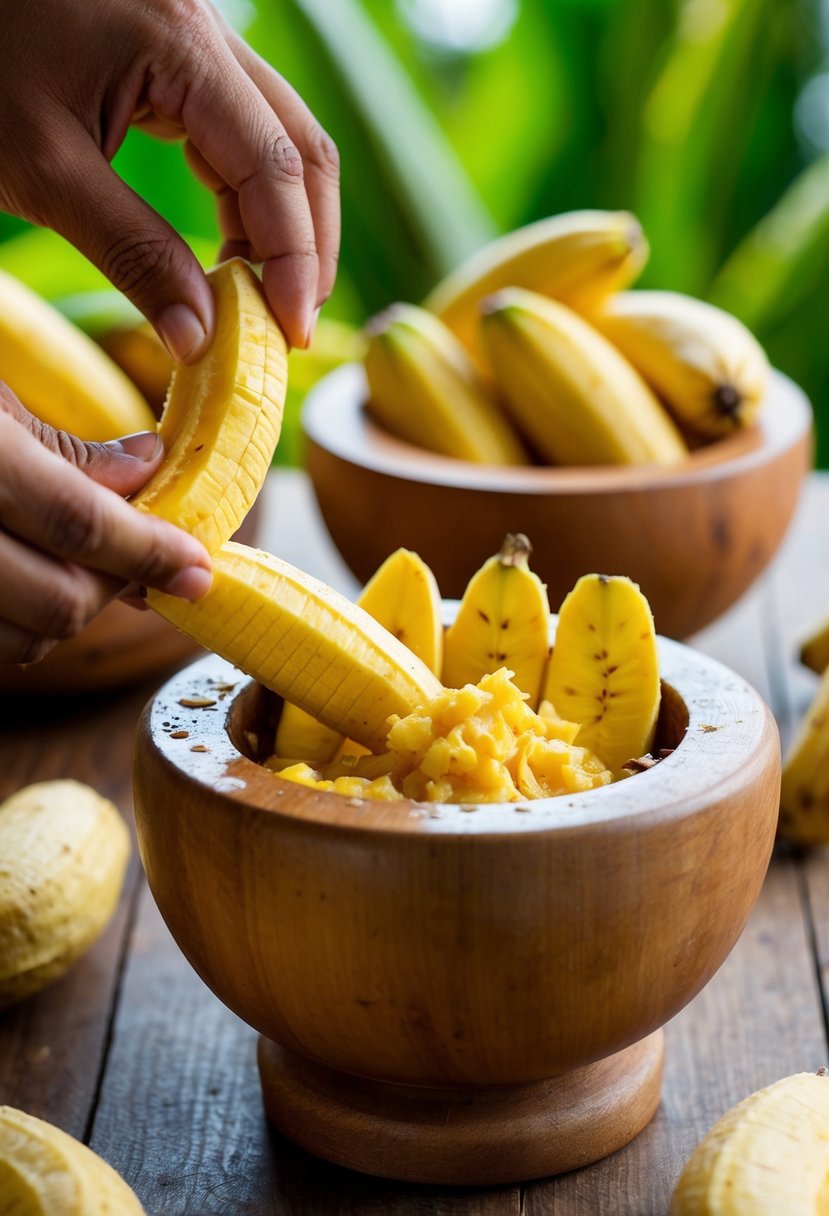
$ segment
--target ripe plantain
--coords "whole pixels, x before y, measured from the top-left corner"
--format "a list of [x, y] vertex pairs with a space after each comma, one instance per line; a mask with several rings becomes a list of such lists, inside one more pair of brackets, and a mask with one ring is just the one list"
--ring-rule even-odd
[[406, 715], [438, 693], [442, 685], [425, 664], [362, 609], [317, 580], [272, 555], [230, 542], [213, 555], [213, 584], [207, 595], [193, 604], [157, 591], [148, 592], [148, 604], [182, 631], [336, 731], [377, 752], [384, 750], [389, 714]]
[[165, 401], [170, 381], [175, 369], [175, 363], [153, 328], [147, 321], [141, 321], [136, 324], [122, 325], [108, 330], [97, 338], [97, 342], [137, 387], [155, 413], [160, 414]]
[[130, 850], [129, 832], [114, 805], [88, 787], [68, 779], [28, 785], [0, 805], [0, 1007], [19, 1001], [60, 978], [101, 933], [115, 911]]
[[527, 463], [526, 454], [508, 419], [491, 395], [470, 357], [453, 335], [434, 315], [412, 305], [397, 304], [375, 319], [369, 327], [369, 345], [364, 363], [369, 387], [369, 411], [384, 428], [401, 439], [434, 452], [479, 463], [516, 464]]
[[717, 439], [753, 422], [761, 406], [768, 380], [768, 361], [757, 340], [737, 318], [705, 302], [679, 293], [664, 291], [623, 292], [609, 298], [590, 320], [623, 354], [668, 407], [676, 422], [690, 433], [704, 439]]
[[[436, 675], [440, 674], [443, 648], [440, 595], [433, 573], [416, 553], [401, 547], [388, 557], [365, 586], [357, 604], [410, 650]], [[285, 702], [276, 733], [275, 752], [278, 757], [288, 757], [322, 764], [334, 758], [344, 741], [341, 734], [326, 727], [297, 706]]]
[[132, 432], [154, 428], [155, 422], [149, 406], [129, 379], [93, 340], [73, 325], [54, 308], [10, 274], [0, 271], [0, 376], [30, 411], [47, 424], [70, 431], [85, 440], [105, 440]]
[[669, 1216], [817, 1216], [826, 1211], [827, 1147], [829, 1140], [829, 1082], [822, 1068], [819, 1074], [801, 1073], [784, 1078], [744, 1099], [715, 1124], [691, 1156], [676, 1187]]
[[554, 215], [502, 236], [468, 258], [430, 293], [424, 306], [438, 315], [472, 353], [479, 352], [477, 326], [480, 300], [505, 287], [520, 286], [557, 299], [578, 310], [593, 311], [606, 296], [631, 284], [648, 258], [648, 246], [638, 221], [631, 213], [588, 210]]
[[622, 355], [588, 323], [562, 304], [517, 288], [504, 290], [487, 301], [483, 313], [482, 337], [498, 383], [517, 424], [547, 461], [567, 465], [677, 463], [687, 456], [687, 446], [659, 401]]
[[829, 620], [824, 620], [809, 636], [802, 644], [799, 653], [800, 662], [819, 675], [823, 674], [829, 664]]
[[647, 754], [653, 743], [661, 696], [658, 654], [652, 614], [648, 602], [636, 584], [624, 576], [583, 575], [561, 605], [554, 645], [543, 686], [542, 699], [550, 702], [565, 720], [581, 723], [576, 743], [593, 751], [618, 778], [627, 760]]
[[136, 508], [162, 516], [195, 535], [211, 553], [236, 531], [258, 494], [270, 464], [279, 435], [286, 389], [287, 350], [285, 340], [268, 306], [260, 284], [249, 264], [234, 258], [213, 269], [208, 275], [216, 300], [216, 331], [207, 352], [196, 363], [176, 368], [159, 428], [165, 444], [165, 457], [159, 469], [133, 501]]
[[105, 1161], [83, 1144], [51, 1124], [8, 1106], [1, 1106], [0, 1111], [0, 1211], [6, 1216], [143, 1216], [144, 1209], [133, 1191]]
[[808, 845], [814, 845], [829, 842], [829, 667], [824, 672], [816, 695], [802, 723], [783, 766], [778, 834], [781, 838]]
[[498, 554], [487, 560], [467, 585], [455, 622], [447, 631], [444, 643], [443, 684], [451, 688], [460, 688], [469, 683], [476, 683], [485, 675], [507, 666], [514, 674], [513, 681], [521, 691], [528, 694], [530, 707], [537, 708], [544, 669], [549, 651], [549, 606], [545, 586], [529, 568], [528, 559], [532, 549], [527, 537], [520, 533], [507, 535]]

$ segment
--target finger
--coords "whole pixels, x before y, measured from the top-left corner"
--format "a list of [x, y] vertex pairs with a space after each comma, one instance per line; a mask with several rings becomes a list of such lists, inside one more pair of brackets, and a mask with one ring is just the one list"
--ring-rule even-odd
[[0, 620], [0, 665], [26, 665], [39, 661], [56, 645], [56, 639], [47, 639], [12, 623]]
[[38, 174], [30, 174], [26, 186], [31, 219], [55, 229], [82, 251], [150, 320], [176, 361], [192, 361], [202, 353], [214, 326], [214, 304], [209, 284], [194, 254], [172, 227], [116, 175], [89, 134], [75, 119], [62, 113], [52, 124], [48, 153], [40, 158]]
[[39, 637], [53, 639], [71, 638], [81, 631], [122, 588], [122, 582], [110, 576], [100, 576], [79, 566], [57, 561], [0, 531], [0, 562], [4, 575], [0, 583], [0, 619]]
[[339, 155], [335, 144], [293, 87], [233, 31], [227, 31], [228, 42], [237, 60], [281, 119], [301, 154], [305, 173], [305, 186], [313, 219], [319, 266], [316, 305], [321, 306], [330, 295], [334, 285], [339, 255], [341, 221], [339, 180], [340, 176]]
[[151, 586], [188, 599], [197, 599], [209, 589], [211, 580], [209, 555], [197, 540], [165, 521], [136, 510], [110, 489], [97, 483], [66, 461], [49, 451], [5, 414], [0, 413], [0, 452], [3, 458], [0, 480], [0, 527], [49, 554], [129, 582]]
[[107, 486], [123, 497], [139, 491], [159, 466], [163, 457], [163, 444], [157, 432], [140, 432], [107, 442], [89, 442], [80, 440], [75, 436], [47, 425], [30, 413], [15, 396], [6, 384], [0, 383], [0, 411], [12, 418], [48, 450], [64, 458], [98, 483]]
[[189, 139], [218, 176], [238, 195], [240, 214], [248, 240], [263, 258], [263, 286], [269, 301], [291, 345], [307, 346], [317, 305], [319, 267], [312, 215], [304, 185], [302, 159], [278, 117], [223, 41], [217, 38], [211, 73], [196, 72], [182, 106], [182, 117]]

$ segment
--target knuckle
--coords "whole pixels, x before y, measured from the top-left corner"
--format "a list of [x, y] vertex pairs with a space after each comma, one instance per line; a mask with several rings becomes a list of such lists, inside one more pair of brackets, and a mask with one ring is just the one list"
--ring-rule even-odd
[[88, 623], [94, 614], [94, 607], [79, 581], [70, 575], [54, 590], [48, 609], [43, 632], [50, 638], [64, 639], [76, 636]]
[[306, 151], [306, 159], [325, 175], [335, 182], [339, 181], [340, 173], [340, 158], [339, 151], [335, 142], [325, 129], [318, 123], [314, 123], [309, 133]]
[[97, 495], [68, 494], [64, 491], [53, 495], [46, 506], [43, 527], [47, 546], [59, 554], [75, 557], [94, 557], [102, 548], [106, 532], [105, 513]]
[[298, 150], [285, 132], [281, 132], [271, 139], [267, 151], [267, 163], [280, 179], [294, 183], [302, 183], [304, 175], [304, 171], [302, 158]]
[[175, 251], [171, 241], [162, 236], [133, 234], [118, 237], [105, 251], [102, 258], [102, 266], [107, 277], [126, 294], [132, 296], [141, 295], [155, 282], [173, 277], [176, 260]]

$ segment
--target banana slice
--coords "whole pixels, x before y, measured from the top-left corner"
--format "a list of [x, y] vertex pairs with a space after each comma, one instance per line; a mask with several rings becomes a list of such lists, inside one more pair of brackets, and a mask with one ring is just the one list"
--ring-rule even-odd
[[197, 363], [175, 369], [159, 430], [165, 444], [165, 458], [159, 470], [133, 501], [138, 509], [159, 515], [197, 537], [211, 553], [235, 533], [259, 493], [279, 438], [287, 381], [287, 349], [285, 340], [267, 304], [260, 284], [249, 264], [234, 258], [208, 273], [216, 300], [216, 331], [209, 349]]
[[599, 756], [616, 777], [627, 760], [647, 754], [653, 742], [661, 698], [658, 654], [653, 618], [648, 602], [636, 584], [624, 576], [583, 575], [564, 601], [559, 613], [555, 642], [545, 678], [542, 699], [551, 702], [556, 712], [567, 720], [582, 724], [576, 742]]

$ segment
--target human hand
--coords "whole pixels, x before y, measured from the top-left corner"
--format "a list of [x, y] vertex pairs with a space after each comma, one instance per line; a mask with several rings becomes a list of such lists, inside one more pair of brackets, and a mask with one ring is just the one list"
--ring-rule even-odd
[[106, 443], [86, 443], [38, 422], [4, 385], [0, 384], [0, 609], [0, 663], [28, 663], [43, 657], [57, 640], [75, 635], [101, 608], [130, 585], [148, 585], [191, 600], [203, 595], [211, 585], [210, 558], [198, 541], [163, 520], [137, 511], [120, 496], [138, 492], [159, 465], [163, 454], [161, 441], [152, 431]]
[[317, 310], [333, 288], [339, 244], [338, 163], [336, 149], [296, 92], [230, 29], [206, 0], [41, 0], [4, 6], [0, 55], [0, 208], [62, 233], [148, 316], [176, 360], [190, 361], [202, 354], [213, 328], [213, 301], [207, 280], [189, 248], [173, 229], [114, 173], [109, 164], [132, 122], [162, 138], [184, 138], [186, 158], [196, 176], [216, 193], [224, 244], [219, 257], [237, 254], [262, 263], [265, 293], [291, 345], [302, 347], [310, 340]]

